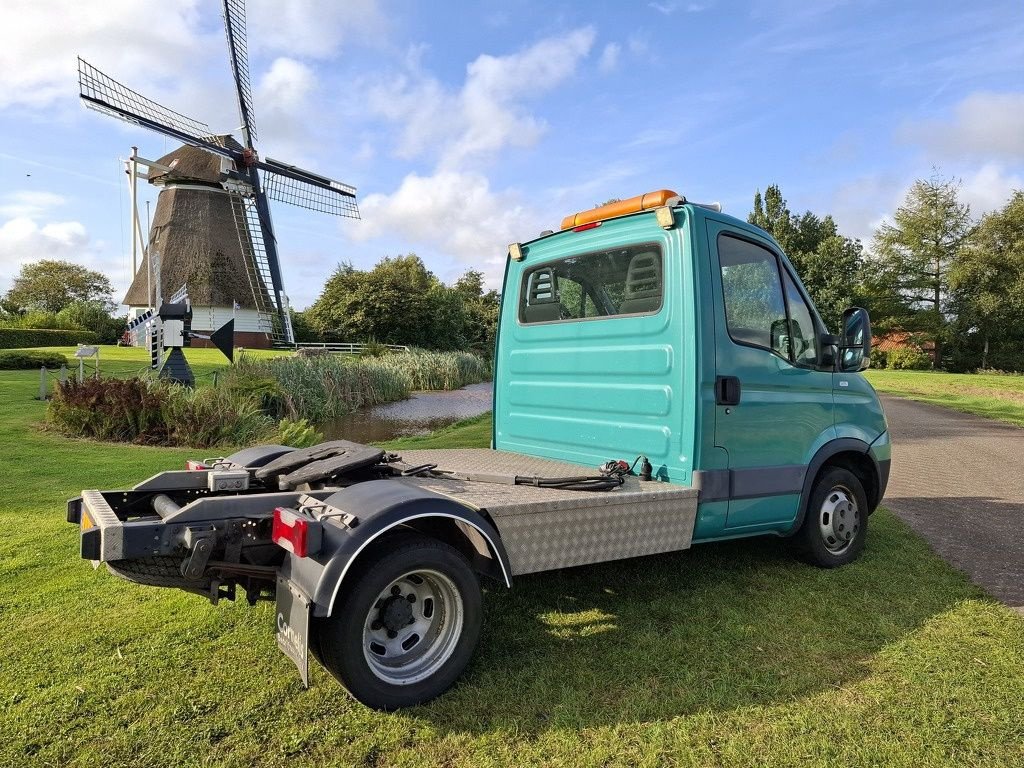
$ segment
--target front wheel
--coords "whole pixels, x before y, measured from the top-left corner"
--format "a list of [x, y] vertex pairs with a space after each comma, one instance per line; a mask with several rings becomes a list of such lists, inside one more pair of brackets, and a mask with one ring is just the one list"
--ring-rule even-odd
[[848, 470], [838, 467], [833, 467], [824, 471], [812, 487], [804, 520], [794, 539], [801, 556], [812, 564], [828, 568], [838, 567], [856, 560], [862, 553], [865, 543], [868, 519], [868, 505], [863, 485], [857, 476]]
[[445, 692], [462, 674], [477, 645], [482, 621], [482, 597], [478, 579], [464, 556], [455, 548], [434, 539], [416, 537], [400, 540], [367, 561], [343, 585], [343, 593], [331, 617], [317, 621], [315, 632], [321, 662], [358, 700], [375, 709], [391, 710], [423, 703]]

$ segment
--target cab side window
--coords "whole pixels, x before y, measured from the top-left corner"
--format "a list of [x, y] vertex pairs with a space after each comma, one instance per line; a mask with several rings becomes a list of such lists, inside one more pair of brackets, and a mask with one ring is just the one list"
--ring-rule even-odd
[[723, 234], [717, 238], [727, 326], [730, 337], [738, 343], [770, 349], [789, 360], [786, 306], [776, 258], [771, 251], [744, 240]]
[[802, 365], [815, 366], [819, 362], [815, 328], [810, 310], [795, 283], [788, 273], [784, 273], [784, 281], [786, 298], [789, 311], [789, 345], [792, 362]]

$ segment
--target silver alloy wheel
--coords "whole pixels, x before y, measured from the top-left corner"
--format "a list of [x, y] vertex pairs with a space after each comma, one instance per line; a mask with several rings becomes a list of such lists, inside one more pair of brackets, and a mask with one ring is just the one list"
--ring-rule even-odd
[[839, 555], [845, 552], [853, 543], [860, 529], [860, 513], [854, 493], [844, 486], [837, 485], [827, 493], [819, 511], [819, 527], [824, 545], [832, 554]]
[[436, 673], [450, 658], [462, 633], [464, 614], [462, 597], [453, 581], [447, 576], [435, 570], [418, 570], [407, 573], [391, 582], [378, 596], [371, 607], [364, 622], [362, 643], [364, 656], [370, 668], [377, 677], [392, 685], [409, 685], [425, 679]]

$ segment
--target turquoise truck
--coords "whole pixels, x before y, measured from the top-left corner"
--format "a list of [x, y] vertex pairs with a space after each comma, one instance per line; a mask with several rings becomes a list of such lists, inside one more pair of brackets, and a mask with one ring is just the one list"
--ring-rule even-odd
[[156, 475], [129, 490], [84, 491], [68, 503], [68, 521], [79, 526], [81, 556], [137, 583], [183, 589], [217, 601], [243, 592], [249, 603], [274, 599], [276, 641], [308, 684], [310, 654], [366, 705], [386, 711], [421, 703], [444, 692], [460, 677], [477, 645], [482, 619], [481, 578], [509, 588], [523, 574], [685, 549], [695, 544], [762, 535], [790, 538], [798, 556], [827, 569], [851, 562], [863, 551], [869, 517], [884, 495], [890, 467], [889, 435], [880, 402], [860, 372], [868, 363], [872, 335], [866, 311], [849, 308], [836, 335], [829, 332], [780, 246], [763, 230], [665, 189], [566, 217], [559, 231], [509, 246], [495, 354], [492, 448], [405, 451], [400, 455], [342, 440], [303, 449], [263, 445]]

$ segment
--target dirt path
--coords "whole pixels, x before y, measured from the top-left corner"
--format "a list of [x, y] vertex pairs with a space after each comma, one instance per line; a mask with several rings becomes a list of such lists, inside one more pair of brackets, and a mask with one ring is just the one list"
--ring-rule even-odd
[[892, 475], [883, 503], [929, 541], [937, 552], [997, 598], [1024, 614], [1024, 429], [942, 408], [893, 397], [882, 397], [893, 441]]

